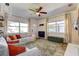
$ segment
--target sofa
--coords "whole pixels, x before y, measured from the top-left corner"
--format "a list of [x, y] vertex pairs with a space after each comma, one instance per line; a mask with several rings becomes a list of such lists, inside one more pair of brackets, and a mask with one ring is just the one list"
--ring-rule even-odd
[[30, 49], [29, 48], [25, 46], [21, 46], [9, 45], [7, 43], [3, 36], [0, 36], [0, 56], [41, 56], [42, 55], [40, 50], [36, 47], [34, 47]]
[[16, 44], [20, 43], [21, 44], [28, 43], [32, 41], [36, 40], [35, 35], [22, 36], [21, 34], [17, 34], [15, 35], [8, 35], [6, 38], [8, 44]]

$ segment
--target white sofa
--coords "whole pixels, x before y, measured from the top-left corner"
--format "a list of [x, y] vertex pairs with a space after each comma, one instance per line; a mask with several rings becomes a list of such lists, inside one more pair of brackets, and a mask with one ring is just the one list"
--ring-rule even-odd
[[31, 36], [24, 37], [20, 39], [20, 43], [26, 43], [36, 40], [36, 39], [35, 35], [31, 35]]
[[[22, 35], [22, 38], [19, 39], [16, 39], [16, 40], [11, 40], [7, 37], [7, 42], [17, 42], [17, 41], [20, 41], [17, 43], [16, 44], [24, 44], [24, 43], [27, 43], [32, 41], [35, 41], [36, 39], [35, 35], [25, 35], [26, 36]], [[9, 43], [9, 44], [13, 44], [13, 43]], [[15, 43], [14, 43], [15, 44]]]
[[[0, 56], [9, 56], [9, 52], [8, 49], [9, 51], [8, 46], [5, 39], [1, 36], [0, 37]], [[29, 49], [26, 47], [26, 52], [24, 52], [20, 54], [16, 55], [19, 56], [38, 56], [42, 55], [40, 50], [36, 47]]]

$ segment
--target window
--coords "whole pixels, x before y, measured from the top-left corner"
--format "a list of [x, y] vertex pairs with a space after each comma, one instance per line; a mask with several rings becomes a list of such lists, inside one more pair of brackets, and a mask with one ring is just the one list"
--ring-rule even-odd
[[65, 21], [58, 21], [57, 24], [58, 31], [57, 32], [65, 33], [64, 32], [64, 27], [65, 29], [64, 22]]
[[26, 23], [22, 23], [18, 22], [8, 21], [8, 25], [7, 30], [8, 33], [23, 33], [28, 32], [28, 24]]
[[58, 21], [54, 22], [48, 23], [48, 32], [57, 32], [64, 33], [64, 21]]
[[20, 23], [20, 33], [28, 32], [28, 24], [24, 23]]
[[48, 23], [48, 31], [51, 32], [56, 32], [56, 23], [54, 22], [50, 23]]
[[8, 25], [7, 32], [10, 33], [19, 33], [19, 23], [18, 22], [14, 22], [8, 21]]

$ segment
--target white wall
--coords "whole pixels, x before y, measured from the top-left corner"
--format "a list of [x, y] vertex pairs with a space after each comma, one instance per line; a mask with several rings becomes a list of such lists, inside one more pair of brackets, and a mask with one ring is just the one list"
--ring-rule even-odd
[[[39, 20], [38, 21], [38, 31], [45, 31], [45, 22], [46, 24], [45, 19], [41, 19]], [[39, 26], [39, 24], [44, 24], [44, 26]]]
[[30, 33], [36, 35], [37, 38], [37, 23], [38, 23], [36, 19], [31, 19], [30, 17], [29, 22], [30, 20], [29, 29]]
[[[45, 31], [45, 39], [47, 39], [47, 19], [42, 19], [38, 20], [38, 25], [37, 23], [38, 27], [38, 31]], [[39, 26], [39, 24], [44, 24], [44, 26]]]

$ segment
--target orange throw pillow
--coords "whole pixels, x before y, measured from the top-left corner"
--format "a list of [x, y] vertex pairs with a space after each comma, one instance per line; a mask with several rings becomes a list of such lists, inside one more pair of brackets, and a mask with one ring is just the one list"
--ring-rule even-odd
[[8, 45], [9, 51], [9, 55], [11, 56], [15, 56], [26, 51], [25, 47], [20, 46]]
[[10, 39], [12, 40], [16, 40], [17, 38], [14, 34], [13, 36], [9, 36]]

